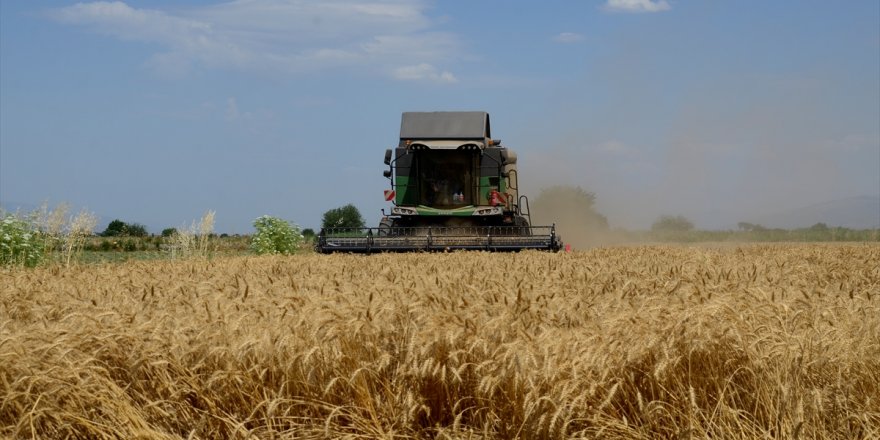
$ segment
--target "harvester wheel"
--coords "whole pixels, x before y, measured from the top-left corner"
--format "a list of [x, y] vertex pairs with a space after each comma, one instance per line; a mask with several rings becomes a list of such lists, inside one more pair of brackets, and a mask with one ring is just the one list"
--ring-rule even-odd
[[525, 217], [517, 216], [514, 223], [516, 227], [517, 235], [522, 236], [527, 236], [531, 235], [531, 229], [528, 221]]
[[381, 220], [379, 224], [378, 231], [378, 236], [388, 236], [392, 235], [392, 230], [394, 226], [393, 220], [386, 217]]

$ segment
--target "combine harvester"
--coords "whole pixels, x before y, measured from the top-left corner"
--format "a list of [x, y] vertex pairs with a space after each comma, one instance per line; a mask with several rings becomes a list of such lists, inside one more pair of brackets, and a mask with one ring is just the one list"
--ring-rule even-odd
[[501, 146], [500, 140], [491, 138], [489, 113], [484, 112], [405, 112], [402, 116], [399, 144], [395, 150], [386, 149], [384, 163], [390, 167], [383, 173], [391, 182], [391, 188], [385, 191], [385, 198], [394, 205], [376, 228], [326, 228], [321, 230], [316, 245], [318, 252], [357, 252], [361, 253], [464, 250], [517, 251], [527, 249], [559, 251], [563, 245], [554, 226], [531, 226], [527, 197], [519, 194], [515, 152]]

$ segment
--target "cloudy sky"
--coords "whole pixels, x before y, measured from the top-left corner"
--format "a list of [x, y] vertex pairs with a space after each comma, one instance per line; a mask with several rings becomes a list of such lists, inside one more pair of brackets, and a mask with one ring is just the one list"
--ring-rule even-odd
[[713, 2], [679, 0], [527, 1], [282, 0], [75, 2], [3, 1], [0, 5], [0, 202], [7, 206], [67, 202], [108, 217], [146, 224], [152, 232], [196, 220], [207, 209], [216, 210], [218, 231], [247, 233], [255, 217], [268, 213], [316, 228], [324, 211], [350, 202], [358, 205], [369, 223], [377, 223], [388, 181], [382, 177], [384, 149], [395, 145], [402, 111], [485, 110], [492, 115], [493, 134], [518, 151], [522, 188], [535, 197], [543, 187], [558, 184], [579, 185], [597, 194], [600, 209], [616, 227], [647, 227], [660, 214], [684, 214], [703, 227], [725, 227], [770, 211], [880, 193], [880, 4], [876, 1], [747, 1]]

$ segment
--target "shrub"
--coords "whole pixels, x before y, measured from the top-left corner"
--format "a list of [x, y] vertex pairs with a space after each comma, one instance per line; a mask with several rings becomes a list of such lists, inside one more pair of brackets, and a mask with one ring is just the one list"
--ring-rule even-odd
[[128, 239], [123, 242], [123, 250], [127, 252], [133, 252], [138, 250], [137, 242], [132, 239]]
[[254, 226], [257, 232], [252, 236], [251, 248], [258, 254], [281, 254], [288, 255], [296, 252], [300, 247], [304, 239], [300, 231], [298, 226], [280, 218], [268, 216], [261, 216], [254, 221]]
[[0, 222], [0, 265], [5, 266], [16, 265], [30, 267], [34, 267], [42, 261], [45, 254], [46, 241], [44, 235], [35, 227], [33, 222], [18, 217], [12, 214], [5, 214]]
[[161, 236], [164, 237], [171, 237], [177, 233], [177, 229], [172, 227], [173, 228], [166, 228], [161, 231]]

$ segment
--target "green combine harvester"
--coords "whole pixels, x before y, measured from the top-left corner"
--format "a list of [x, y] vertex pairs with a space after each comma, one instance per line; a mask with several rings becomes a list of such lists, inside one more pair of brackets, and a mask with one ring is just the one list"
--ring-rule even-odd
[[405, 112], [402, 116], [399, 145], [394, 149], [386, 149], [384, 162], [390, 168], [383, 173], [391, 181], [390, 189], [385, 190], [385, 199], [393, 204], [389, 215], [383, 210], [383, 218], [377, 228], [323, 228], [319, 234], [315, 248], [320, 252], [357, 252], [361, 253], [464, 250], [517, 251], [527, 249], [559, 251], [563, 245], [554, 226], [531, 226], [527, 197], [519, 194], [515, 153], [491, 137], [489, 113], [484, 112]]

